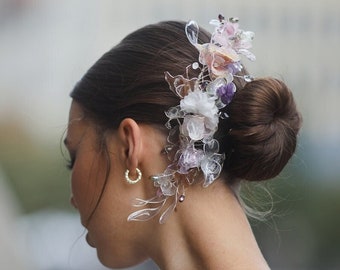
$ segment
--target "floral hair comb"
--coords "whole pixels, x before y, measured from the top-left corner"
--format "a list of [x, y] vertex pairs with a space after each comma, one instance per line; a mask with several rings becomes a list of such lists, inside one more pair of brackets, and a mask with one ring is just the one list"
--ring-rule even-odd
[[[159, 219], [159, 223], [164, 223], [175, 208], [178, 201], [183, 202], [185, 198], [184, 184], [176, 179], [176, 174], [184, 175], [188, 185], [194, 183], [199, 172], [203, 174], [203, 186], [207, 187], [219, 177], [226, 156], [219, 153], [219, 142], [213, 137], [218, 127], [219, 119], [229, 117], [220, 110], [230, 103], [236, 91], [236, 87], [233, 81], [235, 77], [239, 77], [248, 82], [254, 79], [249, 75], [235, 75], [243, 69], [239, 55], [243, 55], [254, 62], [255, 56], [249, 51], [255, 33], [239, 29], [238, 18], [231, 18], [227, 20], [219, 14], [218, 20], [209, 22], [216, 27], [209, 43], [199, 44], [198, 39], [199, 27], [195, 21], [189, 21], [184, 29], [189, 42], [199, 50], [199, 59], [186, 68], [186, 76], [180, 75], [172, 76], [169, 72], [165, 72], [165, 79], [168, 83], [171, 90], [181, 98], [179, 105], [170, 108], [165, 114], [169, 119], [165, 126], [169, 129], [168, 144], [164, 150], [171, 155], [171, 163], [163, 173], [149, 177], [157, 188], [156, 196], [147, 200], [136, 198], [133, 206], [140, 207], [148, 206], [129, 215], [128, 220], [141, 221], [148, 220], [159, 213], [169, 198], [173, 199], [172, 203], [164, 210]], [[200, 69], [199, 75], [189, 79], [189, 69], [195, 70]]]

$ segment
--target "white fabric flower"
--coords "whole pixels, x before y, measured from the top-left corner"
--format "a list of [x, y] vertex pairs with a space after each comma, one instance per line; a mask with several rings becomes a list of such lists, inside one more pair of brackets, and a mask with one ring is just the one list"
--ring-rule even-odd
[[204, 153], [202, 150], [196, 149], [192, 146], [188, 146], [187, 148], [183, 150], [178, 161], [179, 169], [178, 167], [178, 172], [182, 174], [187, 174], [191, 168], [199, 168], [202, 160], [204, 157]]
[[[217, 128], [218, 122], [218, 109], [215, 104], [216, 100], [216, 96], [210, 96], [205, 92], [199, 90], [195, 90], [184, 97], [180, 102], [180, 106], [182, 110], [186, 113], [190, 113], [196, 116], [203, 116], [204, 118], [205, 135], [215, 132]], [[198, 118], [194, 120], [192, 119], [187, 119], [187, 120], [195, 121], [195, 123], [202, 123]], [[192, 134], [199, 135], [195, 133], [197, 132], [192, 132]]]
[[186, 136], [188, 136], [193, 140], [200, 140], [204, 138], [204, 136], [208, 133], [205, 127], [205, 121], [204, 123], [205, 118], [202, 116], [191, 115], [187, 115], [184, 119], [183, 123], [181, 127], [181, 133]]

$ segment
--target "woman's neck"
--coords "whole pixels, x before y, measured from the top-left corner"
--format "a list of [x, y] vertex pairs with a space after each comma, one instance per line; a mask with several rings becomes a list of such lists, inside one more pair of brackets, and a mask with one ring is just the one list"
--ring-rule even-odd
[[182, 203], [178, 203], [177, 208], [171, 217], [167, 220], [165, 224], [158, 225], [152, 234], [150, 250], [151, 258], [159, 265], [162, 270], [193, 269], [269, 269], [259, 249], [247, 219], [237, 199], [232, 191], [225, 184], [220, 181], [215, 181], [216, 183], [205, 189], [200, 185], [192, 185], [186, 191], [186, 200]]

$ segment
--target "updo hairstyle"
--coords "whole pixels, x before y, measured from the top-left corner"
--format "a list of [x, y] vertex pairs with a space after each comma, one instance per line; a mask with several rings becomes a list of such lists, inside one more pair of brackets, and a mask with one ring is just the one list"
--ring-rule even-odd
[[[100, 129], [100, 134], [104, 134], [108, 131], [117, 129], [121, 121], [125, 118], [132, 118], [138, 123], [150, 124], [163, 128], [168, 119], [164, 112], [170, 108], [179, 104], [180, 100], [169, 88], [164, 76], [165, 70], [174, 75], [184, 74], [187, 66], [198, 60], [199, 53], [197, 49], [189, 43], [185, 35], [185, 22], [168, 21], [143, 27], [124, 38], [121, 42], [106, 53], [92, 66], [77, 84], [71, 94], [72, 99], [81, 105], [86, 115]], [[239, 179], [254, 181], [269, 179], [279, 174], [295, 151], [298, 131], [300, 127], [301, 119], [297, 109], [291, 92], [283, 82], [272, 78], [259, 79], [246, 83], [243, 79], [235, 78], [234, 82], [238, 89], [232, 101], [226, 108], [229, 118], [220, 121], [219, 128], [215, 135], [220, 144], [220, 151], [225, 152], [226, 156], [223, 173], [228, 175], [227, 181], [231, 183]], [[210, 43], [210, 34], [201, 28], [198, 43]], [[197, 76], [193, 70], [190, 76]]]

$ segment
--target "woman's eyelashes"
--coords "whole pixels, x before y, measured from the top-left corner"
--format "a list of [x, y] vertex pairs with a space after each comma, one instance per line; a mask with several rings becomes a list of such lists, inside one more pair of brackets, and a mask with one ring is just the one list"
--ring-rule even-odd
[[70, 170], [72, 170], [75, 162], [75, 159], [72, 155], [68, 161], [67, 159], [66, 167]]

